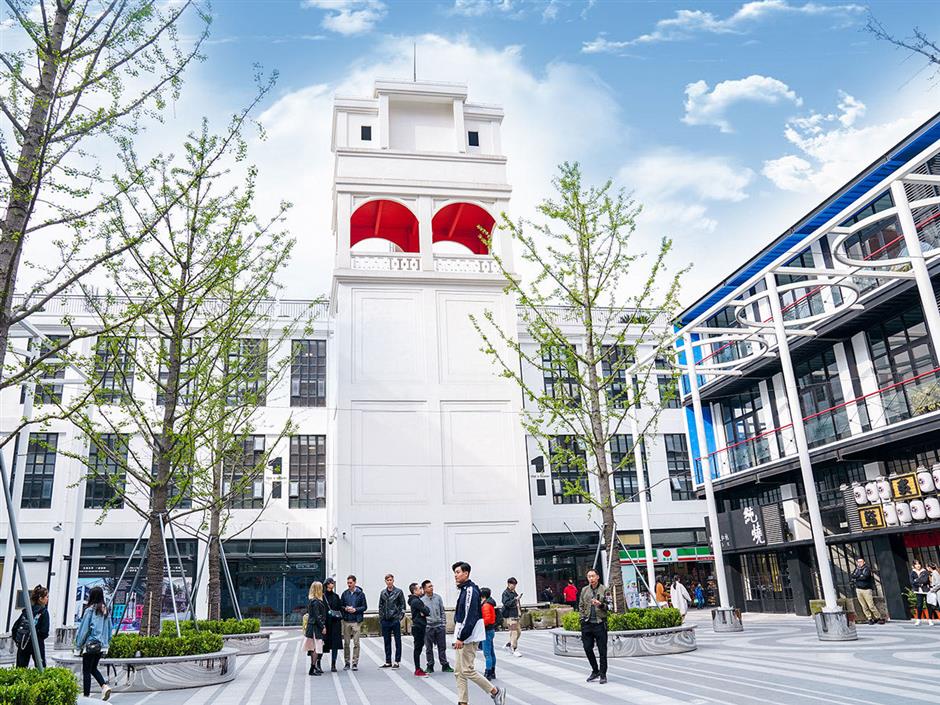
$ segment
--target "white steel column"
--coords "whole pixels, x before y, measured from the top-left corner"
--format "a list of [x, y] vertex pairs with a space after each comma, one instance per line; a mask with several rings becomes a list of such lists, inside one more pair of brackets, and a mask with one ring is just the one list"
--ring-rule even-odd
[[797, 385], [790, 354], [777, 285], [775, 272], [768, 272], [765, 276], [768, 297], [775, 331], [793, 432], [800, 464], [802, 478], [825, 605], [824, 612], [840, 612], [830, 559], [825, 539], [815, 482], [805, 432]]
[[718, 514], [710, 468], [707, 461], [708, 457], [706, 435], [693, 346], [690, 334], [684, 334], [683, 338], [687, 369], [695, 419], [695, 430], [698, 441], [700, 457], [705, 458], [702, 467], [706, 498], [707, 513], [709, 524], [709, 530], [715, 562], [715, 570], [719, 596], [719, 609], [729, 609], [731, 605], [728, 593], [724, 561], [718, 524]]
[[897, 209], [897, 213], [921, 300], [923, 310], [935, 357], [940, 360], [940, 313], [918, 235], [916, 226], [904, 186], [900, 179], [891, 183], [891, 193]]
[[[640, 513], [648, 587], [654, 591], [656, 582], [652, 546], [647, 497], [647, 486], [645, 476], [645, 465], [642, 452], [639, 424], [636, 418], [635, 409], [631, 411], [631, 419], [634, 448], [634, 463], [636, 470], [640, 504]], [[655, 599], [655, 593], [651, 596]]]

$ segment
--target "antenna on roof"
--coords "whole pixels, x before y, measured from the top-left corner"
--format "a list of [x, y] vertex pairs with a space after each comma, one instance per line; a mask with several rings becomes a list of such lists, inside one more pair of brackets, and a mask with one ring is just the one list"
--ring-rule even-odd
[[413, 43], [413, 82], [416, 82], [416, 43]]

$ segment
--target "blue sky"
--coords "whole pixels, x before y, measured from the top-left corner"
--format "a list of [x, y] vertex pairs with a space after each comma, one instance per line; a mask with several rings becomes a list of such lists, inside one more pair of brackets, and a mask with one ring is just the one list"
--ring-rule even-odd
[[[249, 98], [253, 63], [281, 72], [278, 86], [260, 117], [270, 136], [253, 150], [269, 204], [286, 197], [296, 204], [288, 222], [300, 244], [285, 281], [289, 295], [305, 298], [328, 290], [333, 247], [329, 227], [329, 193], [332, 159], [329, 149], [329, 110], [333, 93], [368, 95], [373, 78], [410, 76], [412, 42], [417, 44], [418, 78], [469, 82], [470, 100], [505, 104], [504, 144], [514, 190], [513, 211], [524, 216], [547, 190], [554, 163], [579, 159], [592, 179], [613, 177], [645, 203], [638, 243], [647, 248], [664, 234], [676, 240], [675, 265], [696, 261], [682, 296], [687, 303], [815, 205], [843, 181], [940, 108], [940, 86], [925, 61], [863, 32], [867, 6], [850, 2], [767, 0], [755, 2], [537, 2], [472, 0], [412, 2], [373, 0], [216, 0], [207, 61], [191, 73], [175, 118], [182, 123], [204, 113], [221, 117]], [[916, 25], [940, 41], [940, 16], [931, 2], [870, 2], [871, 11], [893, 32], [906, 36]]]

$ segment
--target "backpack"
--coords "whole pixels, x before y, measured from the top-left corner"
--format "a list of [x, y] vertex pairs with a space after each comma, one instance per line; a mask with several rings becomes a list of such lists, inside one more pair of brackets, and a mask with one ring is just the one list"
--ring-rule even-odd
[[17, 648], [22, 651], [31, 648], [31, 633], [29, 628], [25, 608], [17, 619], [12, 629], [12, 634], [14, 642]]

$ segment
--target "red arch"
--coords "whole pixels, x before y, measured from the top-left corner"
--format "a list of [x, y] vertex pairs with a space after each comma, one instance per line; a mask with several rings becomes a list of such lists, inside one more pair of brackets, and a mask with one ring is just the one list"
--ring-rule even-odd
[[488, 233], [492, 233], [495, 220], [486, 210], [474, 204], [461, 202], [449, 204], [436, 213], [432, 220], [432, 242], [438, 242], [443, 241], [460, 243], [476, 254], [488, 255], [488, 249], [485, 243], [481, 241], [480, 226]]
[[419, 252], [418, 220], [406, 206], [392, 200], [376, 200], [365, 203], [354, 211], [350, 221], [351, 230], [350, 247], [368, 238], [382, 238], [395, 244], [404, 252], [415, 253]]

